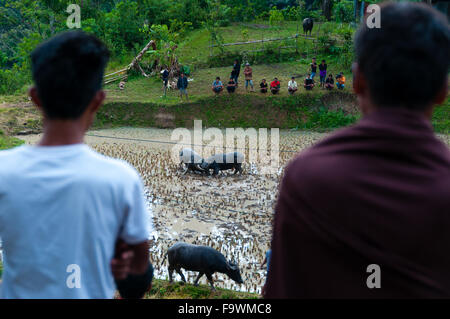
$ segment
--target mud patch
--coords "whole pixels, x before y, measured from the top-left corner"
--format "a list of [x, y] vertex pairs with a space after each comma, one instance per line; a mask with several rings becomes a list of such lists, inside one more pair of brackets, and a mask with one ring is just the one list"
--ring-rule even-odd
[[175, 122], [174, 124], [175, 117], [174, 115], [167, 113], [159, 112], [161, 113], [156, 114], [155, 117], [155, 123], [158, 127], [165, 128], [175, 128]]
[[360, 114], [359, 108], [358, 108], [356, 96], [350, 93], [345, 92], [333, 91], [328, 94], [324, 95], [321, 99], [321, 101], [325, 107], [329, 110], [334, 111], [342, 110], [346, 114], [356, 115]]

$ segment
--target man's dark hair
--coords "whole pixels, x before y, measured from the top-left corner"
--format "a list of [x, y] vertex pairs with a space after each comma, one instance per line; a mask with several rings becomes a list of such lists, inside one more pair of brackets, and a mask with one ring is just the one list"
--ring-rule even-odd
[[379, 107], [405, 107], [416, 110], [422, 110], [430, 104], [445, 84], [449, 67], [450, 43], [450, 35], [448, 22], [446, 17], [427, 5], [404, 2], [402, 3], [390, 3], [381, 5], [380, 19], [380, 28], [368, 28], [366, 22], [362, 24], [355, 37], [356, 60], [363, 75], [366, 80], [372, 99]]
[[32, 66], [32, 74], [42, 106], [44, 112], [50, 119], [77, 119], [82, 115], [97, 92], [101, 89], [104, 70], [109, 57], [109, 52], [105, 45], [95, 37], [80, 31], [71, 31], [62, 33], [39, 45], [31, 54]]

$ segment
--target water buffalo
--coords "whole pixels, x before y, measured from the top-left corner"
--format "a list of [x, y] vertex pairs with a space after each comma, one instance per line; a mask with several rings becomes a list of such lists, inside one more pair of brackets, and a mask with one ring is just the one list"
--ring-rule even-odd
[[183, 174], [187, 174], [185, 173], [190, 170], [190, 171], [194, 172], [198, 171], [204, 173], [205, 171], [202, 167], [201, 169], [201, 164], [204, 163], [204, 159], [197, 153], [193, 150], [189, 148], [185, 148], [180, 151], [180, 165], [185, 167]]
[[210, 284], [212, 290], [214, 290], [212, 275], [216, 272], [224, 273], [230, 278], [239, 284], [243, 283], [239, 269], [237, 265], [231, 261], [227, 261], [225, 257], [219, 252], [211, 247], [194, 245], [186, 243], [178, 242], [168, 249], [166, 256], [168, 256], [169, 265], [168, 269], [170, 282], [172, 282], [172, 274], [174, 270], [179, 274], [184, 282], [187, 282], [180, 268], [191, 271], [198, 271], [199, 273], [193, 285], [197, 286], [200, 278], [205, 274]]
[[311, 32], [313, 28], [313, 19], [311, 18], [305, 18], [303, 21], [303, 30], [305, 34], [306, 35], [309, 30], [309, 32], [311, 37]]
[[244, 155], [239, 152], [232, 152], [234, 153], [218, 154], [214, 155], [205, 160], [201, 165], [201, 168], [205, 170], [209, 175], [209, 170], [213, 169], [213, 174], [216, 175], [222, 170], [234, 169], [234, 174], [238, 173], [236, 172], [242, 173], [242, 164], [244, 161]]

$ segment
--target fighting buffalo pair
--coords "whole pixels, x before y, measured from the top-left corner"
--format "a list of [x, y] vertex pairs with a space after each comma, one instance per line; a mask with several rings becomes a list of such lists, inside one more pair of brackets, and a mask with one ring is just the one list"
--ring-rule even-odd
[[234, 174], [238, 173], [242, 174], [242, 164], [244, 161], [244, 155], [238, 152], [234, 152], [223, 154], [216, 154], [206, 159], [204, 159], [197, 153], [193, 150], [189, 148], [185, 148], [180, 151], [180, 165], [184, 167], [184, 175], [187, 171], [206, 173], [204, 174], [210, 175], [211, 170], [213, 171], [213, 175], [217, 175], [220, 171], [225, 170], [234, 169]]

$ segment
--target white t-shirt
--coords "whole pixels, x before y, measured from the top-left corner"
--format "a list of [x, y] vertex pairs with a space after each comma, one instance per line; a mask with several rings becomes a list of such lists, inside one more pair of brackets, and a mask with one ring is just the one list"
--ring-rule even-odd
[[290, 88], [294, 89], [298, 87], [296, 81], [294, 81], [290, 80], [288, 83], [288, 88]]
[[147, 241], [151, 226], [146, 209], [142, 183], [136, 170], [124, 161], [109, 158], [97, 153], [84, 144], [61, 146], [23, 146], [10, 150], [0, 152], [0, 235], [3, 247], [4, 269], [0, 294], [1, 298], [112, 298], [116, 289], [110, 266], [114, 253], [116, 239], [121, 238], [130, 245]]

